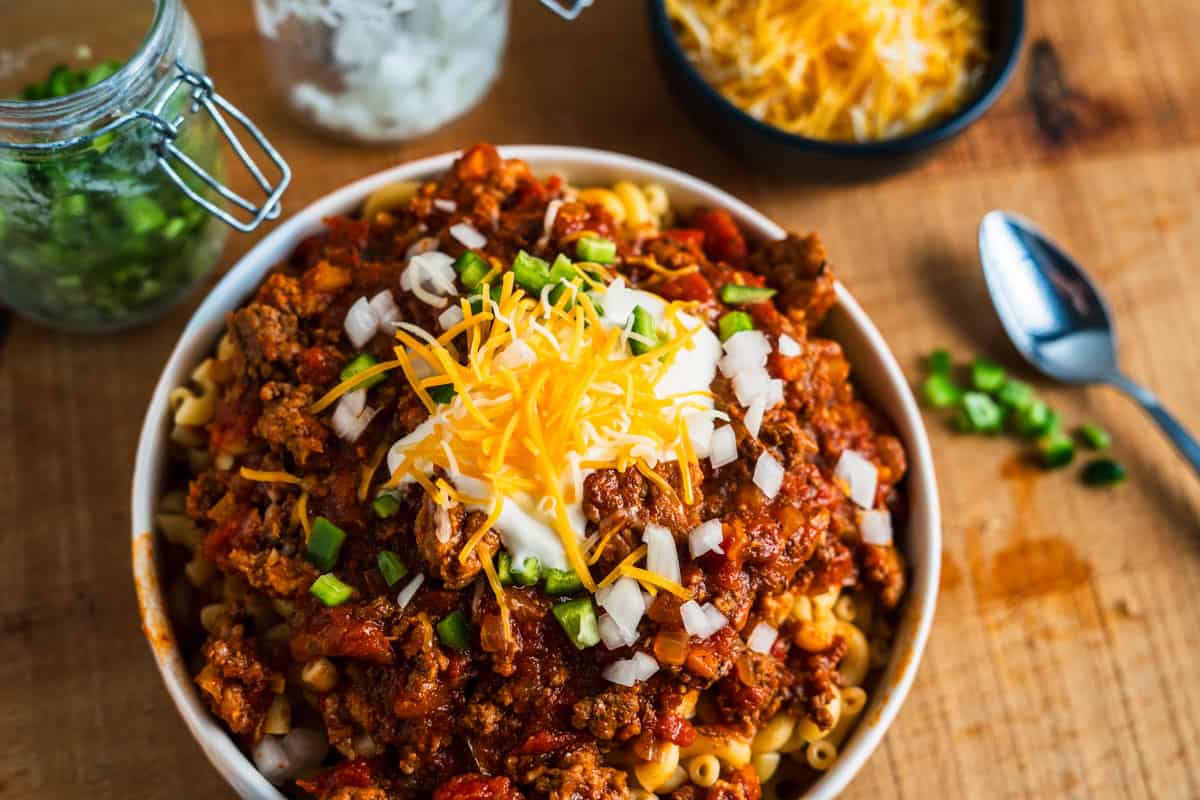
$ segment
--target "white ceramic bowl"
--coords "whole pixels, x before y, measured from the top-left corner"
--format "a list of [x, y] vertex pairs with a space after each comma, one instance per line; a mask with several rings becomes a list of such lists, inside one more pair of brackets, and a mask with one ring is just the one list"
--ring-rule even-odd
[[[169, 426], [167, 395], [172, 388], [185, 383], [192, 368], [212, 352], [224, 326], [225, 314], [244, 302], [272, 267], [286, 260], [302, 239], [322, 229], [322, 218], [355, 210], [372, 191], [393, 181], [430, 179], [447, 170], [456, 154], [446, 154], [399, 166], [353, 183], [318, 200], [272, 232], [232, 268], [198, 308], [182, 334], [155, 388], [140, 435], [132, 491], [133, 572], [145, 631], [170, 695], [209, 760], [243, 799], [282, 800], [283, 796], [257, 772], [201, 701], [171, 632], [158, 564], [156, 538], [152, 533], [155, 508], [164, 488]], [[898, 539], [911, 566], [911, 581], [891, 660], [857, 729], [830, 770], [807, 790], [805, 799], [832, 798], [844, 788], [879, 743], [911, 686], [934, 616], [940, 564], [941, 535], [938, 499], [930, 447], [921, 417], [904, 375], [880, 334], [849, 292], [838, 284], [838, 301], [827, 322], [828, 330], [841, 342], [853, 367], [855, 382], [872, 402], [892, 419], [907, 447], [910, 471], [907, 486], [911, 511], [907, 530]], [[606, 185], [620, 179], [663, 184], [676, 207], [707, 206], [727, 209], [752, 239], [780, 239], [785, 232], [762, 214], [714, 186], [683, 173], [636, 158], [591, 149], [539, 146], [502, 147], [503, 156], [525, 159], [537, 175], [562, 174], [577, 185]]]

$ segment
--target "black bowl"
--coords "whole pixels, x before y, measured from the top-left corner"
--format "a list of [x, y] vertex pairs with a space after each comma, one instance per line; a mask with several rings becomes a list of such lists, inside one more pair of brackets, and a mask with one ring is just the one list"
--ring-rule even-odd
[[990, 63], [975, 97], [955, 114], [930, 127], [904, 137], [862, 143], [819, 140], [793, 134], [760, 121], [738, 108], [705, 80], [684, 54], [662, 0], [647, 0], [655, 51], [671, 89], [688, 114], [717, 144], [749, 164], [775, 171], [786, 170], [799, 179], [834, 180], [854, 180], [881, 176], [913, 166], [977, 120], [996, 101], [1007, 84], [1019, 58], [1025, 31], [1025, 0], [988, 0]]

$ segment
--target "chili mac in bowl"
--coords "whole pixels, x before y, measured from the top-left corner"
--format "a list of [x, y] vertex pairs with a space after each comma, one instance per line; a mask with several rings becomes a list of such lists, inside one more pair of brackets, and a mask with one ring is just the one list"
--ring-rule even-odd
[[139, 446], [133, 496], [134, 571], [146, 632], [173, 700], [211, 761], [245, 798], [543, 797], [566, 792], [598, 797], [830, 797], [848, 782], [881, 738], [908, 690], [933, 617], [940, 548], [936, 490], [928, 443], [907, 384], [877, 331], [832, 274], [816, 237], [789, 235], [737, 200], [689, 176], [633, 158], [580, 149], [480, 147], [399, 167], [332, 193], [268, 236], [221, 281], [187, 326], [154, 393]]

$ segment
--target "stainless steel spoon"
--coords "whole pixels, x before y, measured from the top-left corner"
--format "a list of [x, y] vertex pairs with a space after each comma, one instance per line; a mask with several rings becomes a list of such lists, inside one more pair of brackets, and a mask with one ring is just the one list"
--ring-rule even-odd
[[1158, 424], [1195, 471], [1200, 475], [1200, 445], [1164, 407], [1156, 396], [1124, 375], [1118, 368], [1115, 331], [1105, 302], [1082, 268], [1029, 221], [1009, 212], [993, 211], [984, 216], [979, 229], [980, 255], [989, 292], [1010, 339], [1027, 361], [1049, 376], [1069, 383], [1106, 383], [1123, 391], [1139, 403]]

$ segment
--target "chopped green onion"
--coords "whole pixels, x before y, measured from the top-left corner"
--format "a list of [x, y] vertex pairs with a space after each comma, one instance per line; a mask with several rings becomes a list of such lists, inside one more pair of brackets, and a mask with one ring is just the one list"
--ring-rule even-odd
[[[345, 364], [339, 375], [341, 380], [345, 381], [378, 364], [378, 360], [373, 355], [364, 352], [357, 355]], [[355, 385], [355, 389], [368, 389], [386, 380], [385, 373], [378, 373]]]
[[409, 573], [409, 569], [397, 554], [389, 550], [382, 550], [377, 557], [377, 567], [390, 588]]
[[550, 282], [550, 268], [548, 262], [533, 256], [522, 250], [518, 254], [512, 265], [515, 283], [531, 294], [536, 295]]
[[734, 311], [724, 314], [718, 321], [719, 336], [722, 342], [726, 341], [738, 332], [754, 330], [753, 320], [748, 313], [741, 311]]
[[576, 648], [582, 650], [596, 645], [600, 640], [597, 617], [591, 599], [586, 597], [561, 603], [553, 607], [552, 612], [566, 634]]
[[[472, 314], [479, 314], [483, 309], [483, 300], [481, 294], [470, 297], [469, 302], [469, 306]], [[503, 294], [503, 289], [499, 286], [491, 286], [489, 290], [489, 296], [494, 302], [499, 303]]]
[[573, 570], [561, 570], [553, 568], [547, 568], [544, 575], [544, 589], [546, 594], [555, 596], [570, 595], [582, 590], [583, 586], [581, 579]]
[[457, 391], [453, 384], [445, 384], [431, 387], [426, 390], [431, 399], [436, 403], [441, 404], [448, 403], [456, 395]]
[[491, 267], [483, 257], [472, 251], [466, 251], [453, 264], [461, 282], [468, 290], [476, 290], [491, 270]]
[[527, 587], [536, 585], [540, 579], [541, 573], [541, 567], [539, 559], [533, 556], [525, 557], [523, 564], [519, 566], [513, 564], [510, 568], [513, 582], [518, 585]]
[[1111, 486], [1123, 482], [1127, 476], [1126, 470], [1114, 460], [1103, 458], [1092, 461], [1085, 466], [1081, 473], [1082, 482], [1087, 486], [1096, 487]]
[[931, 374], [947, 374], [950, 372], [952, 365], [950, 354], [946, 349], [937, 349], [932, 352], [928, 358], [928, 369]]
[[378, 496], [372, 503], [372, 507], [377, 516], [385, 519], [393, 516], [400, 510], [400, 501], [394, 494], [386, 493]]
[[1082, 439], [1092, 448], [1098, 450], [1102, 450], [1111, 446], [1112, 442], [1111, 435], [1106, 431], [1094, 423], [1086, 423], [1080, 427], [1079, 432]]
[[559, 254], [551, 266], [549, 275], [551, 283], [557, 284], [564, 281], [570, 282], [580, 277], [581, 273], [578, 267], [575, 266], [567, 256], [563, 254]]
[[630, 318], [631, 322], [627, 324], [631, 333], [643, 339], [649, 339], [649, 342], [631, 336], [629, 340], [630, 348], [635, 355], [640, 355], [649, 352], [658, 346], [658, 337], [654, 320], [651, 314], [639, 305], [633, 308]]
[[167, 216], [158, 202], [146, 195], [132, 195], [119, 198], [118, 206], [132, 234], [138, 236], [147, 234], [163, 226], [167, 221]]
[[307, 545], [307, 559], [321, 571], [329, 571], [337, 562], [339, 553], [346, 536], [345, 532], [323, 516], [317, 516], [313, 522]]
[[[581, 276], [579, 268], [571, 262], [569, 258], [560, 253], [550, 268], [550, 284], [554, 287], [549, 296], [549, 302], [556, 306], [567, 292], [573, 292], [575, 283]], [[564, 309], [569, 311], [573, 308], [575, 300], [573, 296], [565, 305]]]
[[615, 242], [609, 239], [600, 237], [581, 237], [576, 244], [576, 253], [578, 258], [584, 261], [602, 264], [611, 264], [615, 262], [617, 250]]
[[351, 597], [353, 590], [331, 573], [326, 573], [319, 576], [310, 586], [310, 593], [322, 602], [326, 607], [334, 607], [343, 604]]
[[468, 650], [470, 644], [467, 624], [465, 616], [461, 610], [456, 610], [437, 623], [436, 628], [439, 639], [444, 645], [460, 652]]
[[1012, 379], [1007, 379], [994, 394], [996, 400], [1005, 408], [1019, 410], [1026, 408], [1035, 400], [1032, 388], [1028, 384]]
[[498, 557], [496, 569], [499, 582], [504, 586], [510, 586], [514, 583], [511, 569], [512, 563], [511, 556], [506, 552], [501, 552]]
[[1017, 431], [1026, 438], [1035, 439], [1052, 431], [1057, 425], [1057, 414], [1043, 401], [1035, 399], [1025, 408], [1017, 411], [1014, 418]]
[[1037, 442], [1037, 446], [1043, 465], [1048, 468], [1057, 468], [1067, 465], [1075, 458], [1075, 443], [1068, 435], [1056, 430], [1043, 435]]
[[963, 395], [963, 390], [955, 384], [948, 374], [942, 373], [934, 373], [927, 378], [923, 385], [923, 393], [928, 403], [935, 408], [948, 408], [956, 406], [961, 402]]
[[1005, 370], [1000, 365], [983, 358], [976, 358], [971, 365], [971, 378], [973, 387], [980, 392], [992, 393], [998, 390], [1003, 385], [1006, 375]]
[[961, 431], [968, 432], [995, 433], [1001, 430], [1003, 422], [1003, 414], [999, 406], [986, 394], [970, 391], [963, 394], [962, 404], [955, 422]]
[[740, 305], [761, 302], [769, 299], [777, 293], [775, 289], [764, 287], [750, 286], [735, 284], [725, 284], [720, 288], [719, 297], [722, 302], [729, 305]]

